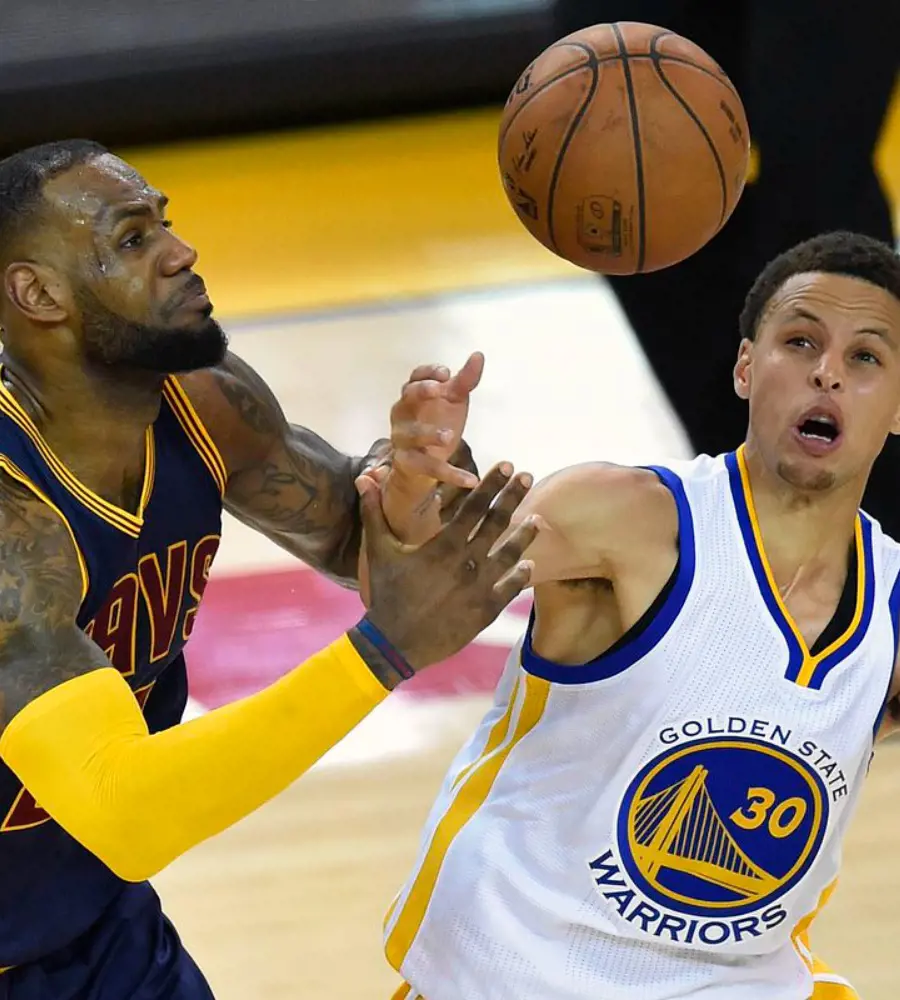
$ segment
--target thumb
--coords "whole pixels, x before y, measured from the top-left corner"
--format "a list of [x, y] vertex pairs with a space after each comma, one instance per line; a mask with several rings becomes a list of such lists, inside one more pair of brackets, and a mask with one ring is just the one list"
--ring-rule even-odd
[[384, 546], [385, 542], [394, 537], [384, 515], [381, 498], [381, 490], [375, 481], [368, 475], [361, 475], [356, 480], [355, 484], [360, 497], [360, 512], [367, 553], [370, 562]]

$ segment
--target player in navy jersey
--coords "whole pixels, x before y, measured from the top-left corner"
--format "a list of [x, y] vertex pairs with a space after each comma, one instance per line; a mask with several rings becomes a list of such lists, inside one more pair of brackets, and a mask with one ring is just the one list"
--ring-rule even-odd
[[[487, 625], [527, 582], [531, 564], [520, 559], [538, 529], [529, 523], [497, 552], [491, 551], [531, 482], [504, 463], [478, 483], [460, 435], [482, 360], [475, 355], [457, 376], [427, 365], [413, 373], [392, 413], [392, 441], [406, 468], [471, 491], [430, 544], [406, 552], [389, 531], [375, 481], [359, 474], [391, 459], [389, 442], [377, 442], [362, 460], [342, 455], [310, 431], [290, 425], [260, 376], [230, 353], [195, 265], [197, 254], [169, 228], [165, 198], [128, 165], [95, 143], [79, 140], [38, 146], [0, 162], [0, 315], [4, 350], [0, 366], [0, 967], [0, 997], [12, 1000], [205, 998], [210, 990], [165, 917], [147, 879], [190, 847], [224, 829], [285, 788], [351, 729], [402, 679], [456, 651]], [[179, 725], [188, 692], [183, 654], [219, 543], [222, 506], [309, 564], [348, 585], [356, 585], [364, 527], [368, 568], [367, 615], [348, 633], [258, 695]], [[416, 497], [415, 475], [402, 503], [422, 502], [434, 486]]]

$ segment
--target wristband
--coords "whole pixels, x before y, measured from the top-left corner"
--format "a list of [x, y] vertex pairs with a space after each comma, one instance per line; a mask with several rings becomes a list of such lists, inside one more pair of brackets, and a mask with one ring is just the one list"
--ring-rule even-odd
[[414, 676], [415, 672], [403, 656], [373, 624], [367, 617], [363, 617], [356, 625], [358, 632], [371, 643], [378, 652], [397, 673], [405, 680]]

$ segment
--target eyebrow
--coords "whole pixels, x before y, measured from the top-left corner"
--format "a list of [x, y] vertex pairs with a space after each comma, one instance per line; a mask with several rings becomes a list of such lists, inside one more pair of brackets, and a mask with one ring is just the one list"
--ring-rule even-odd
[[[855, 331], [856, 334], [867, 334], [875, 336], [886, 342], [890, 346], [896, 348], [896, 343], [886, 329], [878, 327], [865, 327]], [[802, 318], [823, 326], [822, 321], [819, 317], [803, 308], [798, 306], [793, 308], [788, 318]]]
[[[146, 201], [115, 205], [108, 205], [100, 212], [99, 221], [115, 226], [124, 219], [132, 217], [151, 216], [155, 214], [153, 206]], [[156, 201], [156, 212], [163, 213], [170, 200], [166, 195], [160, 195]]]

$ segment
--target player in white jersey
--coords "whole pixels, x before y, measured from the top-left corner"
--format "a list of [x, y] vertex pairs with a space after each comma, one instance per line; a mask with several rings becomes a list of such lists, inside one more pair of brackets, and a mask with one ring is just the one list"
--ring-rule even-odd
[[[385, 920], [386, 954], [407, 983], [396, 996], [416, 1000], [831, 1000], [857, 996], [848, 984], [816, 962], [809, 949], [808, 926], [835, 886], [845, 834], [879, 733], [890, 729], [900, 683], [897, 661], [900, 549], [859, 507], [870, 470], [888, 434], [900, 432], [900, 261], [890, 248], [862, 236], [830, 234], [802, 244], [769, 263], [747, 298], [734, 377], [737, 394], [750, 403], [747, 440], [734, 453], [650, 470], [594, 464], [565, 469], [536, 487], [519, 510], [546, 522], [532, 549], [535, 606], [527, 634], [511, 656], [491, 710], [453, 763], [427, 822], [415, 866]], [[411, 543], [429, 534], [425, 517], [387, 505], [391, 481], [402, 486], [404, 469], [394, 468], [383, 493], [389, 518]]]

